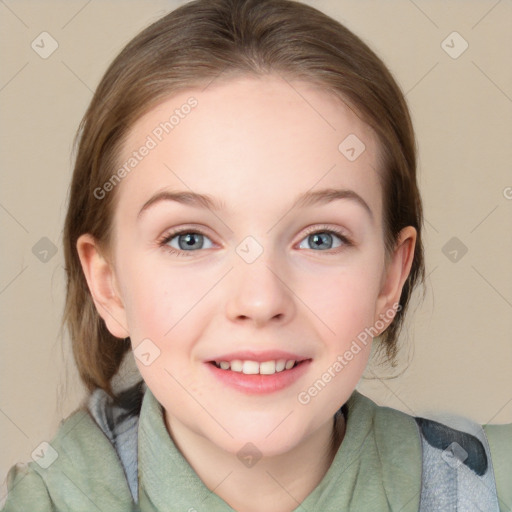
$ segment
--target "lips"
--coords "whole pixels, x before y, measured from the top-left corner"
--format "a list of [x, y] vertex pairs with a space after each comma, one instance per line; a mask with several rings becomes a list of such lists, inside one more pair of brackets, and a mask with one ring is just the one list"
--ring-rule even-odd
[[[252, 395], [259, 395], [277, 392], [291, 386], [308, 372], [312, 359], [305, 359], [300, 357], [301, 361], [297, 362], [292, 359], [286, 360], [291, 363], [289, 369], [285, 368], [280, 371], [269, 372], [273, 369], [267, 367], [272, 364], [268, 361], [259, 362], [248, 360], [234, 360], [227, 364], [242, 364], [242, 371], [247, 364], [248, 373], [229, 368], [223, 369], [212, 360], [204, 362], [204, 365], [213, 377], [225, 385], [239, 392]], [[221, 357], [231, 357], [236, 354], [230, 354]], [[266, 359], [262, 355], [258, 354], [259, 358]], [[283, 359], [277, 361], [282, 363]], [[287, 354], [287, 357], [293, 355]]]

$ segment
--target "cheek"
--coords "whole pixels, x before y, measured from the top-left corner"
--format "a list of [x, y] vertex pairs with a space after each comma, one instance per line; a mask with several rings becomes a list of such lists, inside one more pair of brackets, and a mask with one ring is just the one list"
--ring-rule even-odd
[[369, 330], [374, 320], [376, 286], [368, 272], [356, 272], [352, 268], [344, 274], [340, 273], [330, 281], [330, 286], [322, 288], [322, 283], [317, 283], [310, 288], [311, 297], [318, 297], [315, 312], [320, 319], [323, 342], [323, 352], [316, 362], [311, 377], [297, 396], [297, 402], [312, 416], [324, 421], [334, 413], [349, 397], [364, 372], [370, 356], [373, 336]]
[[169, 369], [183, 376], [183, 371], [193, 354], [193, 348], [201, 338], [212, 315], [216, 310], [216, 303], [212, 303], [212, 286], [219, 278], [214, 271], [201, 273], [184, 267], [172, 266], [160, 258], [147, 258], [139, 257], [125, 267], [126, 275], [131, 276], [126, 281], [128, 285], [125, 291], [127, 299], [125, 304], [128, 328], [134, 349], [143, 339], [150, 339], [158, 348], [160, 355], [154, 366]]
[[165, 280], [160, 278], [152, 272], [145, 271], [140, 266], [129, 272], [129, 286], [125, 294], [125, 306], [130, 336], [141, 336], [145, 338], [158, 339], [164, 335], [172, 326], [172, 312], [176, 309], [171, 301], [172, 295], [168, 290], [168, 286]]
[[328, 273], [316, 274], [314, 279], [307, 280], [302, 283], [300, 295], [304, 298], [304, 302], [309, 306], [324, 326], [327, 337], [333, 341], [332, 345], [341, 349], [345, 343], [353, 338], [363, 329], [372, 325], [377, 295], [378, 280], [374, 275], [363, 268], [356, 268], [352, 266], [337, 271], [332, 269]]
[[196, 280], [190, 278], [190, 274], [165, 264], [161, 257], [157, 258], [152, 258], [142, 255], [127, 262], [123, 267], [124, 281], [127, 285], [124, 290], [125, 304], [130, 332], [134, 331], [145, 337], [153, 337], [156, 341], [164, 338], [167, 333], [190, 311], [200, 298], [204, 287]]

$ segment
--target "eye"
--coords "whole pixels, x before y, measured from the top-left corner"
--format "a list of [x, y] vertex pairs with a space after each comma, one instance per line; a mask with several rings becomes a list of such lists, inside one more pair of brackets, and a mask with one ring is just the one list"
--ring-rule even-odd
[[[310, 248], [314, 249], [318, 248], [323, 250], [327, 250], [344, 246], [349, 246], [353, 245], [349, 239], [340, 231], [335, 229], [320, 229], [317, 227], [309, 229], [307, 235], [303, 240], [299, 246], [299, 248]], [[337, 245], [333, 246], [333, 242], [337, 239], [342, 242]], [[304, 247], [305, 243], [310, 245], [310, 247]]]
[[[185, 229], [181, 229], [167, 234], [157, 243], [171, 253], [180, 256], [189, 256], [201, 249], [209, 249], [213, 247], [213, 244], [207, 235], [199, 230]], [[324, 252], [344, 246], [352, 246], [353, 244], [340, 230], [316, 227], [308, 228], [307, 235], [302, 241], [298, 247], [302, 249], [320, 249]], [[307, 247], [303, 244], [308, 244], [311, 246]]]
[[214, 247], [211, 241], [203, 232], [184, 229], [185, 230], [176, 231], [168, 234], [158, 243], [170, 252], [179, 255], [187, 255], [186, 252], [195, 252], [200, 249], [208, 249]]

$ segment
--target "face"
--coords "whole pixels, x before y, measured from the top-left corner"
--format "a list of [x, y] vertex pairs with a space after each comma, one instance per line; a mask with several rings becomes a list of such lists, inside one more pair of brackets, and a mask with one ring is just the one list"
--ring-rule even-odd
[[[388, 314], [406, 276], [395, 273], [393, 282], [387, 286], [382, 223], [382, 192], [378, 175], [378, 140], [372, 131], [343, 102], [308, 84], [271, 78], [243, 78], [177, 94], [149, 112], [133, 126], [121, 156], [121, 165], [135, 158], [118, 187], [112, 251], [113, 286], [119, 301], [104, 318], [114, 335], [119, 324], [127, 327], [140, 373], [165, 411], [167, 425], [178, 424], [234, 454], [249, 440], [264, 454], [284, 453], [332, 420], [333, 414], [349, 397], [361, 377], [370, 355], [371, 337], [361, 335], [384, 314]], [[166, 125], [174, 111], [173, 125]]]

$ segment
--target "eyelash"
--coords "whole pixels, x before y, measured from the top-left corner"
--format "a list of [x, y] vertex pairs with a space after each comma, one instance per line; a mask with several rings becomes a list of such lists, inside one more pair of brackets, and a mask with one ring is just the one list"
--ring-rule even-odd
[[[200, 229], [183, 228], [185, 229], [179, 229], [166, 234], [158, 241], [158, 245], [173, 255], [182, 256], [192, 256], [195, 251], [181, 251], [167, 245], [172, 239], [179, 235], [186, 234], [199, 234], [208, 237], [208, 235]], [[338, 247], [336, 251], [332, 253], [332, 250], [322, 251], [314, 251], [317, 252], [323, 252], [330, 255], [338, 253], [341, 248], [353, 246], [353, 242], [340, 230], [334, 228], [330, 228], [326, 226], [322, 227], [314, 226], [306, 229], [306, 232], [301, 241], [312, 234], [319, 233], [323, 233], [334, 234], [340, 239], [343, 244], [343, 247]]]

